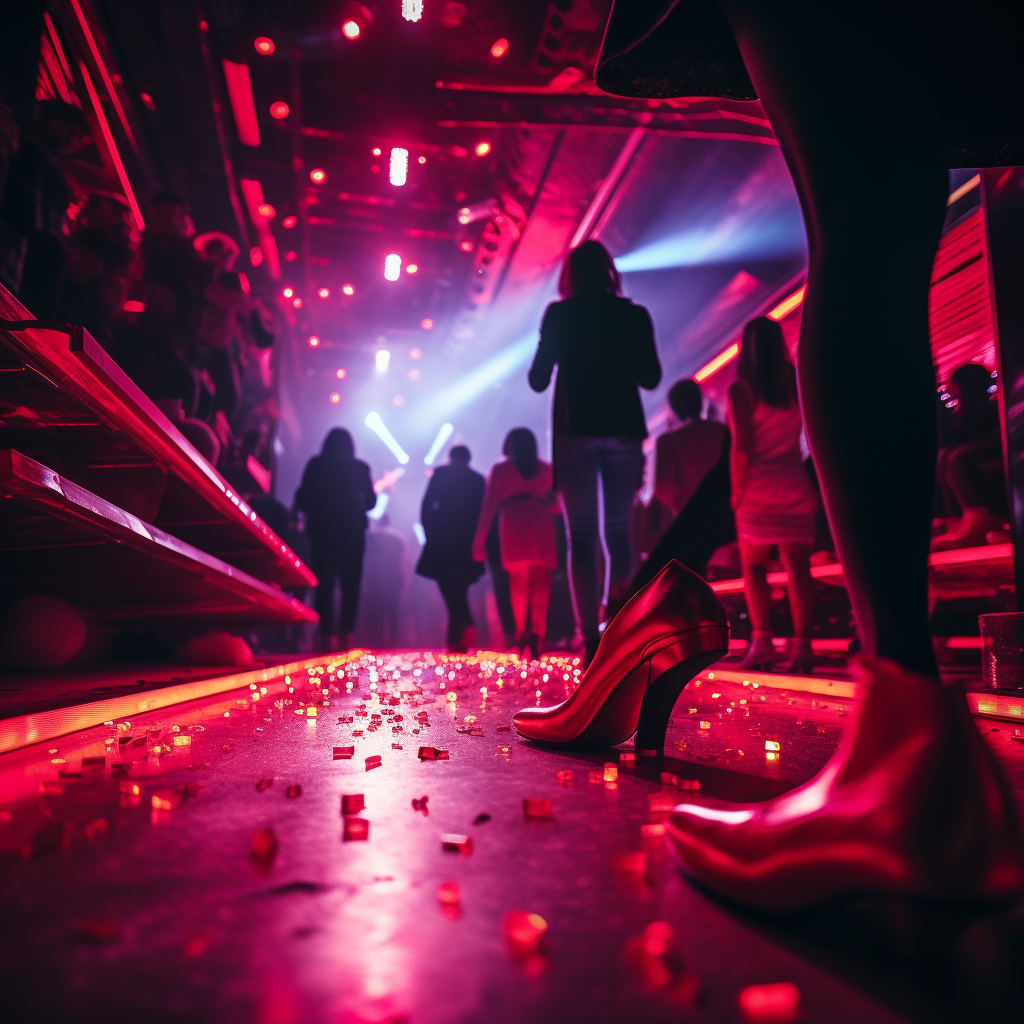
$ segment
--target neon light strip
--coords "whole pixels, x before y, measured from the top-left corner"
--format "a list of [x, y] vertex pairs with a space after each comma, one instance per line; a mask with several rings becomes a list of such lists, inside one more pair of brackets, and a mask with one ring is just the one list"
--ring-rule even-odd
[[716, 665], [706, 676], [699, 677], [714, 682], [745, 683], [756, 684], [759, 689], [763, 687], [807, 692], [839, 698], [854, 698], [857, 694], [857, 684], [851, 680], [816, 675], [810, 676], [802, 676], [768, 672], [751, 672]]
[[980, 185], [980, 174], [976, 174], [950, 194], [947, 201], [947, 206], [951, 206], [971, 190]]
[[366, 416], [365, 423], [383, 442], [391, 451], [403, 466], [409, 462], [409, 457], [388, 429], [379, 414], [375, 412], [371, 412]]
[[73, 103], [71, 94], [67, 84], [67, 80], [63, 74], [48, 39], [44, 37], [42, 41], [41, 54], [52, 81], [62, 100], [70, 105]]
[[79, 68], [112, 160], [114, 164], [137, 226], [140, 231], [144, 229], [145, 225], [142, 215], [136, 200], [99, 99], [84, 63], [79, 61]]
[[78, 0], [70, 0], [71, 5], [75, 12], [108, 93], [114, 105], [123, 128], [134, 151], [138, 154], [138, 147], [121, 104], [102, 58], [95, 40], [86, 20]]
[[375, 493], [379, 494], [391, 487], [404, 475], [405, 471], [404, 467], [399, 466], [391, 470], [372, 485]]
[[444, 423], [441, 427], [424, 459], [424, 464], [428, 466], [432, 465], [446, 442], [447, 442], [454, 432], [454, 426], [450, 423]]
[[239, 139], [245, 146], [258, 147], [261, 142], [251, 85], [250, 72], [247, 64], [234, 62], [224, 59], [222, 65], [226, 85]]
[[806, 284], [782, 301], [779, 304], [766, 314], [768, 318], [774, 321], [779, 321], [783, 319], [791, 312], [802, 304], [804, 300], [806, 292]]
[[698, 382], [702, 382], [711, 376], [720, 369], [738, 356], [740, 349], [740, 342], [735, 342], [698, 370], [694, 375], [694, 380]]
[[44, 12], [44, 18], [51, 41], [69, 82], [73, 82], [73, 77], [67, 60], [65, 56], [54, 26], [49, 13]]

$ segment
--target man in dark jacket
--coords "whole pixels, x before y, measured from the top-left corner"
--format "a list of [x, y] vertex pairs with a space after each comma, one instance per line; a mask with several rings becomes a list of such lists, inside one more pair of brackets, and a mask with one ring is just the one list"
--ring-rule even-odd
[[417, 574], [437, 581], [449, 613], [448, 646], [450, 651], [463, 651], [467, 649], [473, 624], [468, 602], [468, 587], [483, 574], [483, 564], [472, 559], [472, 542], [479, 518], [485, 490], [485, 478], [468, 467], [472, 455], [467, 447], [460, 445], [450, 449], [448, 466], [440, 466], [433, 473], [421, 506], [421, 522], [426, 538], [426, 544], [416, 569]]
[[306, 515], [306, 529], [312, 548], [312, 566], [318, 581], [315, 606], [320, 618], [320, 636], [323, 647], [330, 645], [335, 620], [333, 615], [335, 580], [340, 581], [342, 595], [337, 648], [344, 650], [351, 647], [351, 634], [357, 615], [365, 546], [366, 512], [373, 508], [376, 502], [370, 470], [367, 464], [355, 458], [353, 438], [347, 430], [335, 427], [327, 435], [320, 455], [313, 457], [307, 464], [295, 503]]

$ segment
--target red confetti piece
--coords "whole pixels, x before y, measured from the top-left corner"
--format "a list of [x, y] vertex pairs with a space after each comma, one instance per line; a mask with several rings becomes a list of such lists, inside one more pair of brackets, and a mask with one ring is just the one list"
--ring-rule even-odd
[[701, 787], [700, 781], [697, 780], [682, 779], [678, 781], [678, 788], [685, 791], [700, 791]]
[[264, 828], [256, 831], [252, 837], [249, 857], [258, 867], [269, 868], [276, 859], [279, 849], [279, 843], [273, 828]]
[[344, 822], [343, 841], [359, 841], [368, 840], [370, 822], [366, 819], [354, 817], [345, 817]]
[[547, 922], [540, 915], [522, 910], [514, 910], [505, 914], [502, 920], [502, 930], [513, 951], [518, 954], [530, 952], [536, 949], [548, 928]]
[[418, 756], [422, 760], [449, 760], [449, 751], [431, 747], [419, 747]]
[[552, 800], [548, 798], [525, 798], [523, 801], [523, 807], [524, 817], [528, 820], [553, 820]]
[[460, 889], [458, 883], [453, 881], [440, 882], [437, 893], [437, 897], [442, 904], [451, 905], [460, 903]]
[[369, 771], [381, 766], [382, 766], [382, 757], [379, 755], [373, 755], [365, 759], [365, 770]]
[[181, 796], [177, 791], [170, 789], [164, 789], [153, 793], [151, 796], [151, 804], [154, 810], [171, 810], [179, 806], [181, 802]]
[[357, 794], [343, 794], [341, 798], [341, 809], [343, 815], [355, 814], [364, 809], [365, 805], [364, 794], [361, 793]]
[[412, 806], [415, 811], [421, 812], [426, 815], [428, 811], [427, 805], [428, 801], [428, 795], [417, 799], [415, 797], [412, 801]]
[[619, 764], [635, 762], [635, 753], [631, 751], [619, 751]]
[[678, 787], [678, 778], [675, 774], [666, 772], [660, 773], [660, 778], [663, 786]]
[[255, 787], [258, 792], [264, 792], [268, 789], [273, 786], [274, 780], [273, 778], [264, 778], [257, 782]]
[[473, 846], [472, 840], [469, 836], [457, 834], [444, 834], [441, 838], [442, 846], [443, 850], [450, 852], [457, 852], [469, 855], [472, 851]]
[[739, 993], [739, 1005], [745, 1020], [759, 1024], [790, 1024], [798, 1019], [800, 1011], [800, 994], [797, 986], [789, 981], [770, 984], [748, 986]]
[[286, 796], [289, 798], [296, 798], [301, 796], [303, 791], [301, 784], [295, 784], [287, 787], [286, 792]]
[[333, 760], [346, 759], [350, 759], [354, 756], [355, 746], [335, 746], [333, 749]]
[[486, 812], [482, 812], [474, 818], [473, 823], [475, 825], [485, 824], [491, 820], [491, 815]]
[[571, 770], [559, 770], [556, 775], [557, 780], [561, 785], [566, 786], [570, 785], [573, 780], [573, 774]]

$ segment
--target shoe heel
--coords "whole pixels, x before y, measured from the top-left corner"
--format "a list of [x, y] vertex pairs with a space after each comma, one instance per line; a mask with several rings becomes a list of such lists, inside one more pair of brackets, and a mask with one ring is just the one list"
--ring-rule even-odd
[[[707, 630], [710, 635], [700, 638], [701, 642], [695, 645], [690, 638], [654, 655], [649, 662], [651, 676], [643, 696], [634, 746], [638, 754], [645, 753], [649, 756], [662, 753], [669, 719], [679, 695], [688, 682], [707, 667], [728, 654], [728, 630]], [[692, 653], [694, 646], [701, 648]]]

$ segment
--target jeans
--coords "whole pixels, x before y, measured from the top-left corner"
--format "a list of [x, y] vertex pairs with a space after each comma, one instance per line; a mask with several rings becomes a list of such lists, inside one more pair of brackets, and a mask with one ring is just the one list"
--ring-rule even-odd
[[449, 614], [447, 641], [449, 648], [455, 648], [463, 645], [466, 629], [474, 625], [468, 601], [468, 591], [470, 584], [464, 577], [437, 579], [438, 585]]
[[336, 581], [341, 583], [341, 607], [338, 621], [340, 633], [352, 633], [357, 616], [365, 545], [365, 535], [361, 532], [317, 539], [312, 542], [312, 562], [317, 581], [315, 607], [320, 617], [319, 632], [326, 636], [334, 633], [334, 594]]
[[632, 555], [629, 538], [629, 523], [632, 504], [642, 482], [644, 459], [640, 440], [609, 437], [557, 436], [555, 442], [557, 486], [562, 498], [568, 525], [570, 553], [570, 575], [577, 625], [585, 641], [597, 638], [599, 606], [604, 592], [604, 580], [598, 580], [598, 481], [600, 477], [603, 500], [604, 543], [609, 563], [609, 582], [612, 589], [627, 585], [632, 574]]

